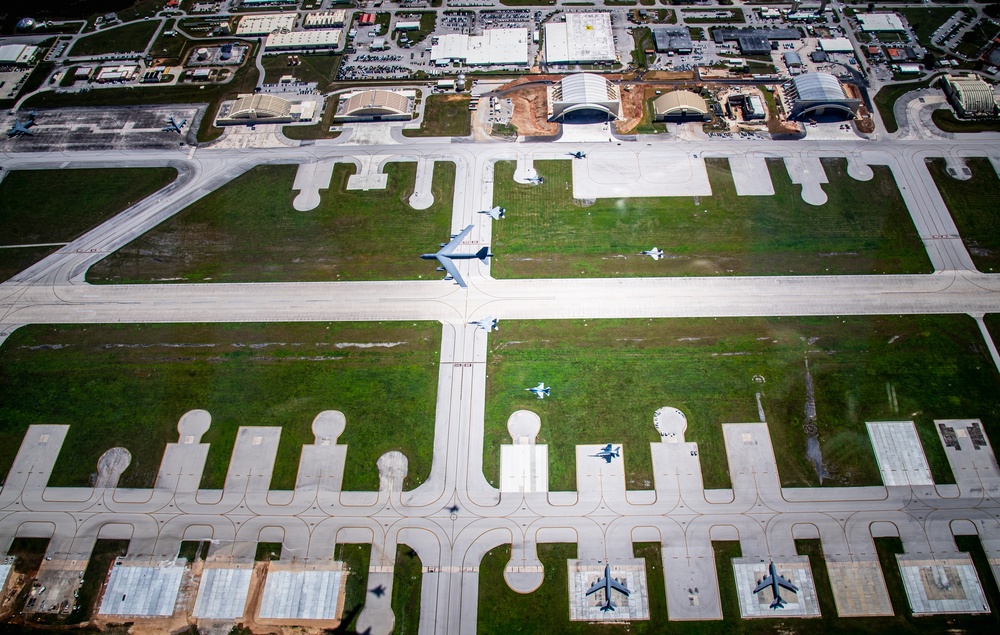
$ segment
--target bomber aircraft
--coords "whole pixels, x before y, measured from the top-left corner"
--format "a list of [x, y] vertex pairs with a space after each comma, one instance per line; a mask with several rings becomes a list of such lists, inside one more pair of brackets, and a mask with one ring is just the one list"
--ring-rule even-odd
[[440, 244], [441, 249], [435, 253], [422, 254], [420, 258], [427, 260], [437, 259], [441, 265], [436, 270], [448, 272], [444, 280], [453, 280], [463, 288], [467, 286], [452, 260], [463, 259], [467, 260], [478, 259], [484, 262], [493, 255], [489, 253], [489, 247], [485, 246], [475, 253], [456, 253], [455, 251], [472, 229], [474, 225], [470, 224], [459, 233], [452, 236], [450, 242]]
[[758, 582], [757, 586], [752, 590], [755, 594], [766, 588], [770, 587], [774, 598], [769, 608], [774, 609], [784, 608], [785, 604], [780, 595], [780, 588], [784, 588], [794, 593], [798, 593], [798, 588], [786, 579], [777, 573], [773, 560], [769, 565], [767, 576]]
[[612, 449], [612, 444], [610, 443], [595, 454], [589, 456], [604, 459], [607, 463], [611, 463], [612, 459], [620, 457], [621, 446], [613, 450]]
[[27, 135], [32, 135], [35, 133], [31, 129], [35, 124], [36, 112], [33, 110], [28, 113], [28, 118], [27, 122], [22, 123], [20, 119], [16, 118], [10, 129], [7, 132], [8, 138], [12, 138]]
[[168, 124], [162, 128], [162, 131], [167, 132], [175, 132], [178, 134], [182, 134], [182, 128], [188, 120], [185, 118], [179, 123], [177, 123], [173, 116], [170, 116], [168, 120]]
[[551, 387], [546, 387], [543, 382], [538, 384], [538, 386], [531, 388], [527, 388], [524, 390], [531, 392], [536, 395], [540, 399], [544, 399], [545, 396], [550, 396]]
[[605, 602], [601, 608], [601, 612], [614, 611], [616, 606], [612, 599], [612, 589], [621, 593], [626, 597], [630, 597], [630, 591], [621, 583], [610, 576], [610, 564], [606, 564], [604, 575], [584, 594], [588, 596], [602, 589], [605, 591]]

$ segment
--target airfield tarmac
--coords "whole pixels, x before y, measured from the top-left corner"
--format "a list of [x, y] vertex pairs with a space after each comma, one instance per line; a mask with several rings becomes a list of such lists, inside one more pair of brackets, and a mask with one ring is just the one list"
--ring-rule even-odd
[[[322, 572], [336, 586], [334, 543], [372, 543], [369, 586], [383, 585], [386, 597], [367, 603], [357, 626], [390, 633], [393, 558], [399, 543], [410, 545], [424, 562], [420, 632], [473, 633], [476, 627], [480, 559], [493, 546], [512, 544], [507, 583], [526, 592], [541, 582], [537, 543], [577, 542], [581, 561], [631, 562], [631, 541], [660, 541], [671, 620], [720, 619], [721, 611], [711, 540], [739, 539], [745, 557], [797, 564], [794, 539], [820, 537], [840, 616], [884, 614], [885, 601], [867, 602], [841, 589], [863, 579], [876, 597], [888, 598], [878, 567], [872, 537], [897, 534], [914, 559], [907, 589], [912, 609], [942, 610], [979, 601], [953, 534], [978, 532], [997, 578], [1000, 573], [1000, 478], [990, 445], [944, 446], [958, 483], [952, 486], [900, 481], [883, 470], [885, 486], [862, 488], [781, 488], [766, 423], [728, 424], [724, 432], [733, 488], [704, 490], [696, 445], [684, 440], [683, 418], [662, 419], [662, 443], [651, 445], [656, 482], [653, 491], [626, 491], [622, 463], [604, 464], [587, 445], [577, 447], [577, 492], [499, 491], [483, 478], [482, 455], [488, 334], [467, 322], [490, 315], [505, 319], [625, 317], [967, 313], [977, 317], [1000, 310], [1000, 278], [976, 272], [923, 159], [983, 156], [1000, 166], [1000, 148], [994, 136], [939, 141], [778, 142], [730, 140], [580, 144], [588, 158], [574, 161], [574, 175], [604, 164], [622, 165], [620, 177], [669, 190], [697, 180], [698, 162], [705, 157], [734, 157], [734, 174], [759, 175], [765, 157], [781, 158], [811, 197], [822, 191], [821, 157], [844, 157], [860, 179], [870, 165], [889, 165], [936, 271], [931, 275], [564, 280], [493, 280], [486, 264], [461, 263], [467, 290], [437, 280], [405, 282], [89, 286], [83, 281], [87, 267], [258, 163], [356, 162], [375, 180], [386, 160], [453, 161], [458, 165], [452, 228], [475, 224], [469, 243], [489, 244], [492, 220], [477, 211], [493, 206], [492, 163], [566, 158], [567, 144], [453, 144], [434, 139], [408, 139], [406, 147], [343, 144], [342, 140], [250, 150], [205, 148], [117, 149], [91, 152], [31, 153], [7, 142], [1, 164], [6, 169], [178, 165], [179, 180], [0, 286], [0, 341], [22, 323], [60, 323], [434, 319], [443, 323], [432, 475], [414, 491], [402, 492], [405, 457], [387, 455], [379, 462], [383, 480], [378, 492], [340, 492], [345, 447], [336, 442], [341, 421], [333, 412], [317, 418], [315, 445], [305, 446], [295, 491], [270, 491], [269, 484], [280, 428], [243, 428], [223, 490], [197, 490], [208, 446], [200, 442], [206, 417], [194, 412], [179, 424], [178, 443], [168, 446], [153, 490], [117, 489], [123, 461], [103, 461], [94, 489], [47, 487], [47, 480], [66, 434], [66, 426], [31, 427], [0, 494], [1, 537], [36, 536], [52, 538], [39, 580], [48, 580], [51, 606], [69, 598], [97, 537], [130, 537], [128, 562], [150, 570], [150, 584], [173, 585], [172, 563], [182, 539], [211, 539], [210, 562], [237, 572], [249, 564], [258, 541], [283, 541], [283, 579], [272, 586], [292, 593], [309, 585], [307, 570]], [[208, 603], [229, 616], [236, 611], [245, 575], [232, 573]], [[675, 176], [625, 170], [651, 162], [665, 167], [688, 165]], [[943, 597], [928, 586], [955, 579], [963, 597]], [[330, 614], [275, 616], [265, 611], [264, 619], [327, 620]], [[134, 598], [139, 608], [115, 607], [134, 617], [151, 591]], [[265, 590], [262, 607], [276, 600]], [[953, 430], [973, 429], [968, 421]]]

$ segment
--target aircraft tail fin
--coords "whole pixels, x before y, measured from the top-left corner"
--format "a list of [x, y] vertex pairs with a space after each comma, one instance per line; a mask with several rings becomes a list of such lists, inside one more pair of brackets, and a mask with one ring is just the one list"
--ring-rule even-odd
[[489, 247], [483, 247], [475, 254], [477, 259], [484, 260], [492, 255], [489, 252]]
[[780, 609], [785, 607], [785, 604], [782, 598], [780, 596], [775, 598], [773, 602], [771, 603], [769, 608], [774, 609]]

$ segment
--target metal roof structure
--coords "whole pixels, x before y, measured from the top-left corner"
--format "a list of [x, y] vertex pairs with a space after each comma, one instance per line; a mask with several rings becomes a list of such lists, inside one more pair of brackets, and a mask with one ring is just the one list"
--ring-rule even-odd
[[682, 26], [680, 27], [656, 27], [651, 29], [654, 37], [656, 51], [667, 52], [671, 51], [684, 53], [689, 52], [693, 49], [693, 43], [687, 27]]
[[567, 13], [565, 22], [545, 24], [545, 58], [547, 63], [556, 64], [613, 61], [617, 58], [611, 24], [611, 17], [609, 13]]
[[994, 116], [997, 112], [997, 104], [993, 89], [990, 84], [974, 73], [966, 73], [955, 76], [945, 76], [944, 81], [944, 91], [961, 117], [978, 116]]
[[664, 94], [653, 101], [654, 117], [659, 118], [704, 117], [710, 113], [709, 107], [704, 98], [694, 92], [683, 90], [678, 90]]
[[484, 65], [509, 65], [528, 66], [528, 29], [521, 27], [517, 28], [487, 29], [479, 36], [471, 36], [463, 34], [450, 34], [433, 37], [430, 59], [435, 63], [462, 61], [469, 66]]
[[603, 115], [611, 119], [617, 119], [621, 110], [618, 88], [598, 74], [578, 73], [564, 77], [560, 82], [548, 87], [548, 96], [550, 120], [563, 120], [567, 114], [586, 112]]
[[783, 86], [786, 102], [790, 103], [790, 114], [792, 118], [798, 118], [803, 116], [836, 114], [853, 118], [860, 104], [860, 100], [850, 97], [839, 80], [833, 75], [826, 73], [807, 73], [795, 77]]
[[793, 51], [785, 52], [783, 56], [785, 64], [789, 66], [801, 66], [803, 62], [800, 56], [797, 52]]
[[275, 95], [259, 93], [260, 94], [245, 94], [239, 95], [229, 112], [227, 119], [261, 120], [290, 118], [291, 102]]
[[862, 31], [869, 32], [878, 32], [882, 31], [889, 32], [906, 30], [900, 17], [894, 13], [867, 13], [865, 14], [858, 14], [857, 18]]
[[17, 44], [0, 45], [0, 64], [29, 64], [32, 59], [38, 51], [38, 47], [36, 46]]
[[285, 33], [273, 33], [267, 36], [264, 46], [264, 51], [305, 49], [314, 48], [335, 48], [340, 44], [341, 29], [317, 29], [319, 30], [300, 31]]
[[364, 90], [341, 95], [337, 108], [335, 119], [352, 118], [410, 118], [414, 109], [415, 91]]
[[296, 18], [296, 13], [284, 13], [280, 14], [271, 14], [249, 15], [243, 16], [240, 21], [236, 31], [237, 36], [265, 35], [275, 32], [286, 32], [291, 31], [295, 24]]
[[854, 49], [849, 39], [841, 37], [837, 38], [818, 39], [818, 43], [821, 49], [827, 53], [853, 53]]

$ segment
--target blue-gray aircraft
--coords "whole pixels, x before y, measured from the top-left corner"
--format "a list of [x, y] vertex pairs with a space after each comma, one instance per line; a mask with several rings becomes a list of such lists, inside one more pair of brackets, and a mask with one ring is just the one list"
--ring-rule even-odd
[[568, 153], [569, 155], [570, 156], [577, 159], [581, 159], [586, 158], [586, 153], [583, 151], [575, 151], [577, 152], [572, 152]]
[[765, 578], [759, 581], [753, 591], [755, 594], [766, 588], [770, 587], [774, 598], [769, 608], [774, 609], [784, 608], [785, 604], [780, 595], [780, 588], [784, 588], [794, 593], [798, 593], [798, 588], [786, 579], [777, 573], [773, 560], [769, 565], [768, 574]]
[[612, 589], [621, 593], [626, 597], [630, 597], [630, 591], [621, 583], [610, 576], [610, 566], [608, 563], [605, 568], [604, 574], [586, 593], [586, 597], [602, 589], [605, 591], [605, 602], [601, 608], [601, 612], [614, 611], [616, 606], [612, 599]]
[[496, 206], [488, 210], [484, 210], [479, 212], [481, 214], [486, 214], [490, 216], [493, 220], [497, 220], [501, 219], [505, 217], [505, 208], [498, 206]]
[[182, 134], [182, 128], [185, 124], [187, 120], [186, 118], [179, 123], [178, 124], [172, 115], [168, 120], [168, 124], [162, 128], [162, 131], [168, 132], [172, 131], [178, 134]]
[[663, 259], [665, 253], [657, 247], [655, 247], [650, 250], [643, 251], [638, 255], [648, 256], [655, 260]]
[[604, 459], [607, 463], [611, 463], [612, 459], [620, 457], [621, 446], [613, 450], [611, 442], [595, 454], [589, 456]]
[[449, 243], [441, 243], [439, 252], [422, 254], [421, 258], [427, 260], [437, 259], [441, 266], [436, 270], [448, 272], [444, 280], [453, 280], [463, 288], [467, 286], [464, 280], [458, 271], [453, 260], [466, 259], [464, 260], [478, 259], [485, 262], [487, 258], [492, 257], [487, 246], [474, 253], [456, 253], [455, 251], [472, 229], [471, 224], [452, 237]]
[[35, 133], [31, 129], [35, 124], [36, 113], [33, 110], [28, 113], [28, 118], [27, 122], [22, 123], [20, 119], [16, 118], [12, 126], [7, 132], [8, 138], [12, 138], [25, 135], [32, 135]]
[[480, 328], [489, 332], [494, 330], [498, 330], [498, 318], [488, 316], [480, 320], [471, 322], [469, 324], [475, 324]]
[[537, 175], [533, 177], [527, 177], [527, 179], [526, 179], [529, 183], [533, 183], [535, 185], [539, 185], [543, 183], [544, 181], [543, 177]]
[[540, 382], [537, 387], [529, 388], [524, 389], [536, 395], [540, 399], [544, 399], [545, 396], [550, 396], [551, 387], [545, 387], [544, 382]]

